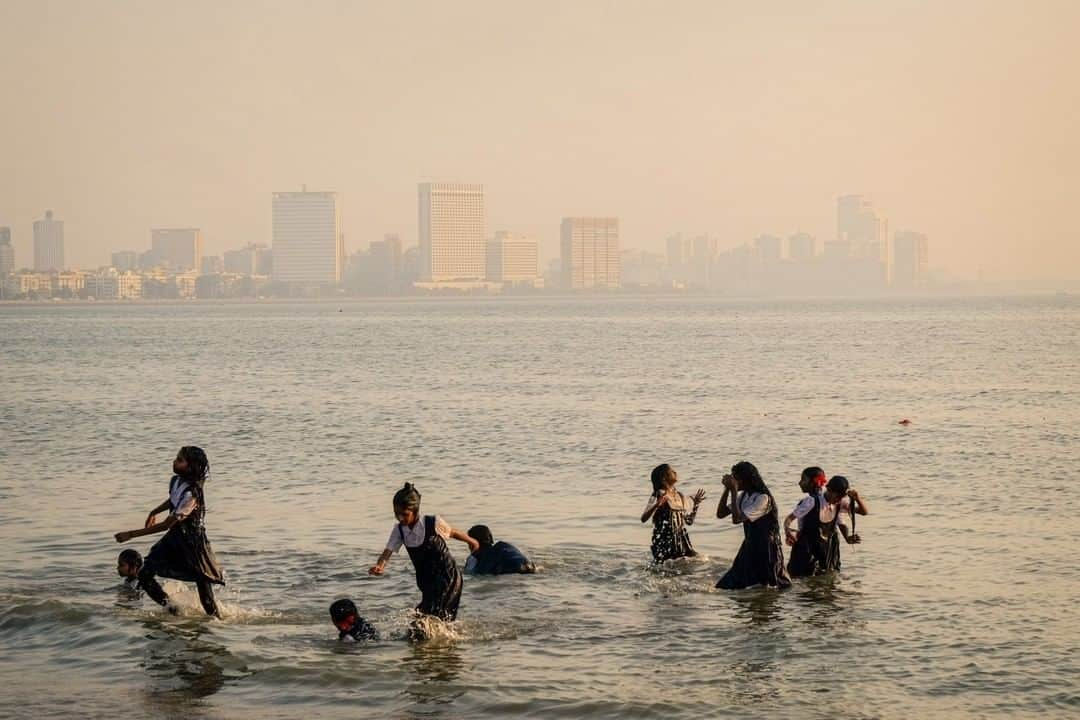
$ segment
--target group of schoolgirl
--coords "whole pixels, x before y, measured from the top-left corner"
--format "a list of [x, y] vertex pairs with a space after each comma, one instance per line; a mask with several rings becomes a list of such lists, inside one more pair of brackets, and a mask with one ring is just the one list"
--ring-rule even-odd
[[[851, 545], [862, 541], [854, 531], [854, 515], [868, 515], [867, 505], [844, 476], [828, 478], [820, 467], [808, 467], [802, 473], [798, 486], [806, 495], [784, 519], [782, 540], [777, 504], [754, 464], [744, 461], [734, 465], [722, 480], [724, 489], [716, 511], [716, 518], [731, 517], [733, 523], [742, 525], [744, 536], [735, 559], [716, 584], [717, 588], [733, 590], [762, 585], [783, 588], [791, 585], [791, 579], [834, 572], [840, 568], [840, 535]], [[687, 528], [694, 523], [699, 507], [707, 495], [701, 488], [689, 500], [675, 488], [678, 478], [677, 472], [668, 463], [655, 467], [651, 475], [653, 490], [641, 518], [642, 523], [652, 519], [653, 525], [651, 552], [657, 562], [698, 555], [691, 543]], [[783, 541], [792, 548], [789, 562], [784, 566]], [[844, 513], [851, 519], [851, 529], [840, 520]]]
[[[806, 495], [783, 522], [787, 542], [792, 548], [790, 561], [785, 569], [777, 504], [754, 465], [746, 461], [736, 464], [723, 479], [724, 490], [716, 514], [743, 526], [744, 538], [733, 563], [717, 584], [717, 588], [736, 589], [759, 585], [787, 587], [790, 578], [833, 572], [840, 567], [838, 531], [849, 544], [861, 541], [840, 519], [841, 513], [867, 515], [866, 504], [841, 475], [827, 480], [819, 467], [804, 469], [799, 485]], [[174, 458], [168, 498], [150, 511], [143, 528], [116, 533], [115, 540], [122, 543], [141, 536], [165, 532], [144, 560], [135, 549], [125, 549], [118, 558], [117, 572], [132, 587], [139, 587], [156, 602], [174, 613], [178, 611], [155, 577], [159, 576], [195, 583], [206, 614], [221, 617], [211, 586], [224, 584], [224, 576], [205, 532], [206, 503], [204, 487], [210, 472], [206, 453], [196, 446], [184, 446]], [[471, 550], [464, 572], [478, 574], [533, 573], [536, 568], [518, 549], [506, 542], [495, 542], [487, 526], [475, 525], [466, 532], [456, 529], [439, 516], [420, 514], [420, 492], [408, 482], [392, 496], [395, 520], [385, 547], [368, 573], [380, 577], [391, 557], [404, 546], [412, 562], [422, 599], [416, 609], [418, 616], [450, 621], [456, 620], [464, 579], [446, 542], [452, 539], [467, 544]], [[640, 521], [653, 520], [651, 551], [656, 562], [697, 555], [687, 533], [706, 494], [701, 488], [689, 500], [675, 488], [679, 476], [669, 464], [659, 465], [651, 473], [653, 491]], [[375, 639], [378, 632], [361, 617], [355, 604], [346, 597], [331, 604], [330, 615], [342, 639]], [[168, 516], [158, 523], [157, 515], [168, 510]]]
[[[141, 588], [153, 600], [174, 614], [179, 611], [155, 578], [159, 576], [195, 583], [204, 609], [209, 616], [221, 617], [211, 586], [224, 584], [224, 576], [205, 531], [206, 505], [204, 487], [209, 475], [209, 462], [202, 448], [187, 446], [181, 448], [173, 462], [168, 498], [150, 511], [143, 528], [116, 533], [115, 540], [121, 544], [137, 537], [164, 532], [165, 536], [154, 545], [145, 560], [133, 548], [120, 552], [116, 570], [130, 589]], [[439, 516], [420, 514], [420, 493], [412, 484], [407, 483], [392, 497], [396, 520], [385, 548], [369, 571], [371, 575], [382, 575], [389, 559], [403, 546], [411, 558], [422, 599], [416, 610], [419, 615], [450, 621], [456, 620], [463, 584], [462, 575], [447, 545], [447, 540], [454, 539], [465, 543], [471, 548], [464, 572], [475, 574], [535, 573], [535, 565], [514, 546], [506, 542], [495, 542], [490, 529], [484, 525], [475, 525], [466, 532], [453, 528]], [[342, 638], [371, 639], [378, 637], [375, 629], [362, 618], [352, 600], [344, 598], [331, 604], [330, 615]], [[167, 510], [170, 514], [159, 523], [156, 516]]]

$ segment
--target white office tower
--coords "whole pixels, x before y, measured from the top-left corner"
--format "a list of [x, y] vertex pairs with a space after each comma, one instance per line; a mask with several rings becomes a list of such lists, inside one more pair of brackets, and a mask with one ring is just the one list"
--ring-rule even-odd
[[539, 276], [538, 257], [538, 242], [527, 237], [504, 231], [498, 231], [488, 244], [487, 265], [488, 281], [518, 284], [535, 283]]
[[274, 192], [272, 199], [272, 241], [273, 263], [272, 276], [275, 281], [303, 285], [317, 285], [336, 284], [340, 282], [344, 265], [344, 246], [340, 226], [340, 207], [337, 192]]
[[486, 248], [483, 186], [479, 184], [440, 183], [421, 183], [418, 187], [418, 212], [420, 257], [421, 261], [420, 276], [423, 282], [457, 281], [480, 281], [486, 277]]
[[619, 221], [617, 217], [566, 217], [561, 222], [561, 254], [564, 286], [571, 289], [608, 289], [620, 287]]
[[53, 210], [47, 210], [44, 219], [35, 221], [33, 225], [34, 247], [34, 270], [39, 271], [63, 270], [65, 266], [64, 259], [64, 222], [53, 219]]

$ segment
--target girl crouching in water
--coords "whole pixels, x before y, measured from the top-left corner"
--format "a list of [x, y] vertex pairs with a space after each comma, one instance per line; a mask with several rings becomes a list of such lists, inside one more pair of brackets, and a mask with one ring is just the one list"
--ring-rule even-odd
[[716, 587], [723, 589], [740, 589], [758, 585], [786, 588], [792, 584], [785, 571], [777, 505], [755, 466], [744, 460], [733, 466], [731, 473], [723, 478], [724, 489], [717, 511], [717, 517], [722, 518], [731, 515], [733, 523], [743, 524], [744, 538], [730, 569], [719, 579]]
[[[155, 578], [156, 575], [183, 581], [196, 583], [201, 603], [208, 616], [220, 617], [211, 584], [225, 585], [223, 575], [205, 531], [206, 508], [204, 486], [209, 473], [209, 463], [205, 452], [200, 447], [186, 446], [180, 449], [173, 463], [173, 476], [170, 481], [168, 498], [149, 513], [143, 529], [121, 532], [115, 535], [117, 542], [122, 543], [136, 537], [164, 532], [165, 536], [154, 545], [145, 559], [138, 574], [138, 584], [153, 600], [175, 614], [177, 610]], [[156, 522], [156, 514], [169, 510], [169, 516], [161, 522]]]
[[705, 497], [705, 489], [700, 489], [692, 496], [692, 507], [683, 494], [675, 489], [678, 478], [677, 473], [669, 464], [663, 463], [652, 470], [651, 477], [653, 492], [641, 517], [642, 524], [652, 518], [653, 524], [651, 551], [656, 562], [683, 557], [692, 557], [697, 555], [690, 541], [687, 529], [694, 522], [698, 508]]
[[391, 531], [386, 547], [369, 571], [373, 575], [382, 575], [385, 567], [392, 555], [404, 545], [414, 565], [417, 585], [423, 595], [416, 609], [419, 614], [433, 616], [445, 621], [456, 620], [463, 582], [461, 573], [444, 540], [452, 538], [465, 542], [473, 552], [479, 549], [479, 543], [464, 532], [454, 529], [440, 517], [434, 515], [420, 516], [420, 494], [411, 483], [406, 483], [393, 497], [393, 507], [397, 522]]

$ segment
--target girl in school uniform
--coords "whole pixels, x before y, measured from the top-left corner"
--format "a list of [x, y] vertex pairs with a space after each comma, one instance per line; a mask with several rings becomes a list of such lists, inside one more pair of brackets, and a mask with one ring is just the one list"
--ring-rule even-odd
[[743, 525], [744, 539], [730, 568], [718, 581], [716, 587], [723, 589], [740, 589], [758, 585], [786, 588], [791, 584], [784, 567], [783, 552], [776, 503], [755, 466], [744, 461], [733, 466], [731, 473], [723, 478], [724, 489], [717, 511], [718, 519], [731, 515], [733, 523]]
[[[123, 543], [133, 538], [163, 532], [167, 534], [151, 548], [138, 573], [138, 584], [154, 601], [176, 614], [177, 610], [155, 578], [158, 575], [183, 581], [196, 583], [201, 603], [208, 616], [220, 617], [211, 584], [225, 585], [223, 574], [205, 532], [206, 501], [203, 488], [209, 473], [209, 463], [205, 452], [200, 447], [186, 446], [181, 448], [173, 462], [173, 476], [170, 481], [168, 499], [150, 511], [143, 529], [121, 532], [115, 535], [117, 542]], [[161, 522], [156, 522], [156, 514], [169, 510], [169, 516]]]
[[651, 477], [653, 491], [641, 517], [642, 524], [652, 518], [653, 524], [651, 551], [656, 562], [683, 557], [690, 557], [698, 555], [692, 545], [686, 528], [693, 524], [699, 506], [705, 497], [705, 489], [699, 489], [692, 497], [692, 503], [680, 492], [674, 489], [678, 479], [677, 473], [669, 464], [663, 463], [652, 470]]
[[445, 621], [456, 620], [463, 583], [461, 574], [445, 540], [452, 538], [466, 543], [472, 552], [479, 549], [479, 543], [467, 534], [453, 528], [440, 517], [434, 515], [420, 516], [420, 494], [411, 483], [406, 483], [393, 497], [394, 514], [398, 522], [392, 528], [386, 547], [369, 571], [373, 575], [382, 575], [386, 564], [394, 553], [404, 545], [414, 565], [417, 585], [423, 595], [416, 609], [420, 614], [433, 616]]
[[[846, 512], [850, 516], [852, 512], [864, 515], [869, 511], [856, 490], [850, 488], [848, 480], [842, 476], [833, 476], [822, 490], [808, 494], [785, 519], [784, 526], [788, 542], [793, 547], [788, 568], [791, 577], [804, 577], [832, 572], [840, 569], [840, 538], [841, 534], [849, 545], [861, 542], [858, 535], [849, 532], [848, 527], [841, 522], [841, 514]], [[799, 520], [799, 530], [794, 534], [790, 527], [793, 520]]]

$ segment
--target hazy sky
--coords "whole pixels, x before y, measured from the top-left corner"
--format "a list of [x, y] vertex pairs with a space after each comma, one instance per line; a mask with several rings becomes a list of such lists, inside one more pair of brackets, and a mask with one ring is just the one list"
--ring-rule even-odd
[[658, 250], [673, 231], [716, 233], [726, 248], [765, 232], [786, 235], [802, 228], [825, 240], [835, 235], [835, 196], [856, 191], [871, 195], [893, 229], [918, 229], [930, 235], [931, 264], [961, 275], [1005, 275], [1071, 286], [1080, 283], [1080, 42], [1080, 2], [792, 2], [788, 3], [704, 2], [60, 2], [0, 0], [0, 225], [12, 225], [19, 265], [32, 263], [32, 222], [50, 207], [65, 221], [69, 264], [105, 264], [112, 249], [146, 249], [151, 226], [201, 226], [209, 254], [270, 237], [270, 192], [307, 187], [340, 191], [348, 252], [391, 230], [410, 244], [416, 240], [416, 183], [429, 180], [484, 183], [489, 233], [501, 228], [536, 235], [546, 256], [555, 255], [560, 217], [574, 214], [619, 215], [624, 246]]

